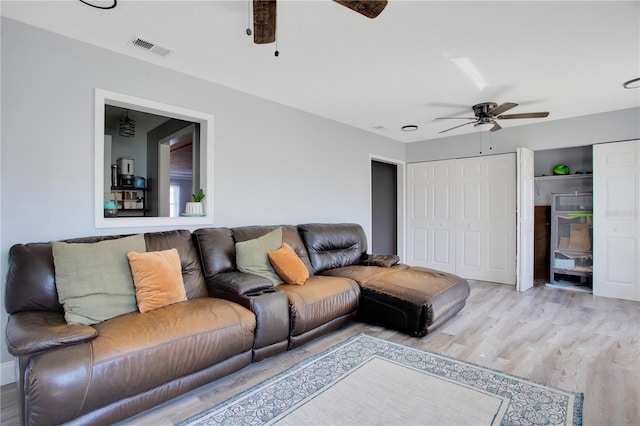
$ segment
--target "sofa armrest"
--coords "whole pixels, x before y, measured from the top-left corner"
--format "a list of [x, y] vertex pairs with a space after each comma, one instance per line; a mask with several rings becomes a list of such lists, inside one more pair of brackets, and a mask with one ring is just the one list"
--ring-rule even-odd
[[62, 314], [42, 311], [28, 311], [15, 313], [9, 316], [6, 331], [6, 339], [9, 353], [15, 356], [27, 355], [63, 346], [89, 341], [97, 336], [97, 330], [93, 327], [75, 324], [67, 324]]
[[207, 279], [207, 285], [209, 288], [209, 293], [212, 294], [212, 286], [217, 290], [221, 290], [232, 294], [245, 295], [249, 293], [254, 293], [273, 288], [273, 283], [268, 279], [258, 275], [236, 271], [218, 273], [212, 277]]
[[399, 256], [395, 255], [373, 254], [366, 254], [362, 256], [361, 265], [370, 266], [391, 267], [399, 262]]

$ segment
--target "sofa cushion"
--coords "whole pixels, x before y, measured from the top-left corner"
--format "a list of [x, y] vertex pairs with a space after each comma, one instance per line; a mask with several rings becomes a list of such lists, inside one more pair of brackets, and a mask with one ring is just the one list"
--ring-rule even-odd
[[235, 243], [237, 268], [242, 272], [249, 273], [262, 276], [272, 281], [275, 286], [284, 282], [278, 275], [272, 267], [268, 257], [268, 253], [276, 250], [282, 246], [282, 229], [278, 228], [262, 236], [251, 240]]
[[277, 250], [268, 253], [269, 259], [273, 267], [279, 276], [288, 284], [304, 285], [305, 281], [309, 278], [309, 272], [304, 264], [293, 249], [288, 244], [283, 243], [282, 247]]
[[235, 271], [236, 267], [235, 243], [230, 229], [222, 227], [220, 228], [202, 228], [193, 232], [193, 237], [197, 245], [202, 262], [202, 266], [205, 278], [210, 278], [219, 273]]
[[390, 267], [396, 265], [400, 260], [399, 256], [395, 255], [371, 254], [366, 254], [361, 261], [361, 265], [367, 266]]
[[154, 396], [154, 390], [174, 381], [176, 387], [190, 388], [190, 377], [241, 354], [251, 351], [255, 326], [255, 317], [250, 311], [235, 303], [219, 299], [205, 297], [163, 307], [144, 314], [135, 312], [96, 324], [98, 336], [89, 342], [71, 345], [42, 353], [32, 359], [26, 382], [29, 388], [27, 393], [41, 407], [56, 407], [54, 414], [38, 423], [61, 424], [80, 415], [92, 412], [108, 405], [149, 392], [149, 397], [160, 398], [157, 402], [163, 402], [162, 395]]
[[282, 228], [282, 242], [288, 244], [296, 252], [311, 274], [313, 269], [312, 268], [306, 248], [300, 234], [297, 226], [289, 225], [283, 224], [285, 225], [260, 225], [236, 227], [231, 229], [234, 241], [237, 242], [242, 242], [262, 236], [278, 228]]
[[357, 284], [351, 279], [339, 277], [315, 276], [310, 276], [304, 286], [285, 284], [280, 285], [278, 289], [286, 292], [289, 300], [291, 315], [291, 336], [297, 336], [316, 328], [334, 319], [354, 312], [358, 309], [360, 290]]
[[177, 249], [173, 249], [143, 253], [133, 252], [127, 254], [132, 272], [138, 309], [143, 313], [171, 304], [187, 300], [182, 275], [180, 259]]
[[127, 253], [131, 251], [145, 252], [146, 248], [144, 236], [139, 234], [133, 236], [91, 243], [75, 243], [53, 242], [52, 246], [55, 268], [56, 286], [60, 301], [64, 307], [66, 322], [72, 324], [91, 325], [117, 316], [136, 311], [137, 309], [135, 294]]
[[186, 293], [188, 299], [192, 299], [202, 297], [207, 297], [208, 293], [200, 260], [200, 256], [197, 248], [190, 231], [186, 230], [172, 230], [159, 232], [145, 233], [146, 251], [151, 252], [176, 248], [180, 257], [182, 272], [182, 276]]
[[324, 270], [352, 265], [360, 263], [362, 256], [366, 254], [367, 248], [366, 236], [361, 226], [357, 224], [348, 223], [338, 224], [308, 224], [298, 225], [299, 230], [309, 255], [313, 269], [313, 273], [316, 274]]

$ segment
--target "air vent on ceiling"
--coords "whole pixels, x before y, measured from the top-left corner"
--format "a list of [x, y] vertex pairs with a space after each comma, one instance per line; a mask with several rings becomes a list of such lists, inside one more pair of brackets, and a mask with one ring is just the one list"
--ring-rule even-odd
[[170, 48], [156, 44], [138, 37], [136, 37], [132, 40], [132, 44], [136, 46], [163, 57], [167, 55], [173, 51]]

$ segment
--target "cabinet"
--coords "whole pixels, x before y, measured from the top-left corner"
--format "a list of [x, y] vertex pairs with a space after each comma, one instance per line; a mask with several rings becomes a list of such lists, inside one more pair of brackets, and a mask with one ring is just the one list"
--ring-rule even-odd
[[563, 286], [590, 291], [592, 282], [593, 260], [593, 248], [592, 244], [593, 228], [593, 198], [592, 193], [584, 193], [576, 192], [572, 193], [552, 194], [551, 227], [551, 247], [550, 284]]
[[146, 194], [148, 189], [144, 188], [140, 188], [116, 186], [111, 186], [111, 197], [116, 203], [118, 211], [118, 217], [145, 216], [146, 206]]
[[546, 283], [550, 281], [550, 248], [551, 206], [535, 206], [534, 211], [534, 280]]

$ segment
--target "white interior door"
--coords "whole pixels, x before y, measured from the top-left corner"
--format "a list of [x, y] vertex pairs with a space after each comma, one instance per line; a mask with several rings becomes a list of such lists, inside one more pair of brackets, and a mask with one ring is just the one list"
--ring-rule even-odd
[[518, 148], [516, 153], [517, 159], [517, 215], [516, 219], [517, 223], [517, 254], [516, 277], [516, 289], [519, 291], [525, 291], [533, 287], [534, 281], [534, 188], [535, 184], [534, 173], [534, 152], [525, 148]]
[[455, 160], [438, 161], [410, 164], [407, 167], [408, 178], [407, 183], [408, 204], [407, 213], [407, 263], [417, 266], [421, 266], [435, 269], [445, 272], [455, 273], [455, 170], [456, 164]]
[[516, 196], [515, 173], [515, 157], [512, 153], [492, 156], [471, 158], [458, 161], [457, 229], [456, 248], [456, 274], [466, 278], [510, 284], [515, 284], [516, 246], [516, 218], [515, 214]]
[[594, 234], [593, 289], [594, 295], [640, 301], [640, 144], [640, 140], [593, 145], [594, 220], [593, 229]]

